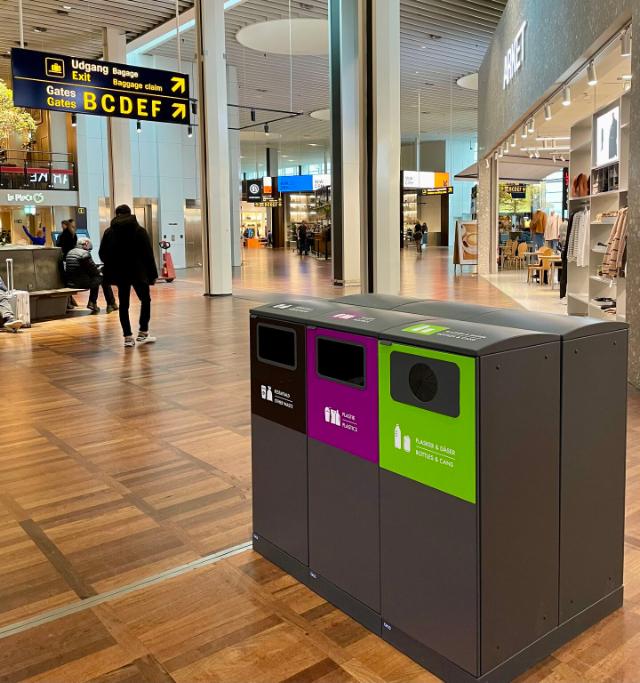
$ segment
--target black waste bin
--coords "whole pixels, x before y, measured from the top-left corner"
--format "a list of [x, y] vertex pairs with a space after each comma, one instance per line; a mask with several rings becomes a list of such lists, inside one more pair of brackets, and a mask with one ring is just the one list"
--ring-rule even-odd
[[[331, 302], [315, 301], [273, 303], [252, 311], [257, 336], [274, 326], [294, 328], [298, 336], [306, 333], [306, 362], [297, 364], [296, 373], [306, 364], [306, 381], [302, 373], [296, 381], [306, 383], [306, 420], [302, 428], [306, 434], [295, 452], [291, 451], [277, 473], [270, 472], [273, 453], [282, 451], [279, 441], [292, 436], [280, 425], [270, 427], [276, 434], [263, 453], [266, 443], [258, 429], [254, 431], [254, 491], [259, 492], [269, 507], [255, 512], [254, 547], [375, 633], [380, 633], [380, 564], [378, 431], [378, 337], [382, 330], [401, 323], [408, 325], [421, 320], [419, 316], [346, 306]], [[308, 492], [308, 563], [308, 571], [302, 565], [302, 554], [295, 555], [285, 548], [297, 563], [277, 551], [290, 539], [291, 531], [283, 537], [282, 529], [289, 529], [291, 522], [274, 513], [284, 493], [293, 486], [299, 494], [295, 509], [287, 511], [299, 521], [303, 518], [302, 479], [306, 471], [304, 493]], [[255, 393], [267, 381], [267, 390], [282, 386], [284, 368], [280, 357], [277, 366], [269, 366], [270, 375], [251, 378]], [[253, 423], [261, 426], [263, 418], [254, 411]], [[284, 481], [285, 472], [296, 472], [289, 483]], [[264, 526], [265, 519], [271, 523], [267, 533]], [[305, 448], [306, 460], [298, 454]], [[265, 401], [260, 398], [259, 405], [264, 408]], [[278, 539], [265, 544], [265, 539]]]
[[304, 324], [290, 314], [295, 311], [302, 317], [319, 306], [333, 307], [328, 302], [303, 300], [271, 305], [252, 311], [250, 323], [251, 367], [252, 455], [253, 505], [253, 538], [256, 549], [272, 559], [292, 574], [300, 576], [300, 566], [308, 566], [308, 492], [306, 413], [306, 330]]
[[[447, 681], [470, 681], [498, 669], [502, 680], [509, 680], [555, 647], [540, 654], [538, 643], [558, 627], [559, 454], [560, 404], [560, 343], [557, 335], [446, 320], [434, 319], [385, 331], [380, 340], [380, 470], [381, 570], [383, 637]], [[531, 433], [530, 407], [536, 406], [535, 434]], [[513, 416], [513, 406], [521, 407], [521, 420]]]

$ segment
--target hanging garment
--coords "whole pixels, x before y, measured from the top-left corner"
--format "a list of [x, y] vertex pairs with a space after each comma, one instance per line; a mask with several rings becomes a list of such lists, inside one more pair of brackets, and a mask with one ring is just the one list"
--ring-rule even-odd
[[618, 216], [611, 231], [606, 251], [601, 268], [602, 276], [613, 279], [617, 277], [624, 268], [626, 249], [628, 221], [628, 208], [623, 208], [618, 212]]
[[544, 239], [547, 241], [553, 241], [559, 239], [560, 229], [561, 220], [559, 215], [553, 212], [549, 216], [547, 221], [546, 228], [544, 234]]
[[585, 267], [589, 265], [589, 252], [590, 246], [589, 242], [590, 226], [590, 210], [586, 210], [583, 214], [578, 238], [576, 260], [578, 267]]
[[568, 262], [575, 262], [578, 267], [584, 267], [588, 265], [589, 261], [589, 239], [590, 217], [590, 211], [586, 210], [582, 210], [574, 214], [570, 235], [567, 240], [567, 258]]
[[547, 223], [547, 215], [544, 211], [538, 210], [534, 213], [531, 222], [531, 229], [532, 233], [540, 234], [544, 234], [546, 229]]
[[568, 255], [569, 243], [572, 235], [573, 225], [576, 214], [572, 214], [568, 222], [565, 221], [566, 225], [566, 232], [563, 243], [563, 247], [561, 256], [562, 260], [562, 270], [560, 274], [560, 299], [566, 298], [568, 279]]

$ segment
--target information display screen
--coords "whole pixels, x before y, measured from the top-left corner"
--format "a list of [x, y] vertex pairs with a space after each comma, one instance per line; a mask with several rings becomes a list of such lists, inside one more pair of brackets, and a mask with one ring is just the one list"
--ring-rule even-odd
[[293, 175], [289, 176], [278, 176], [278, 191], [282, 193], [301, 192], [310, 192], [314, 190], [313, 177], [312, 175]]
[[189, 79], [187, 75], [163, 70], [60, 55], [15, 48], [11, 52], [14, 105], [23, 107], [83, 114], [182, 124], [189, 125]]

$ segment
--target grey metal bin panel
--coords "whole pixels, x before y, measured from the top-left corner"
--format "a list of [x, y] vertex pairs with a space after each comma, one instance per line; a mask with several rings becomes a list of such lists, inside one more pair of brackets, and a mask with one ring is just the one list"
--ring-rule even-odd
[[471, 356], [480, 356], [539, 345], [560, 340], [557, 335], [477, 323], [440, 318], [427, 318], [422, 326], [420, 322], [416, 324], [424, 328], [422, 332], [410, 325], [403, 324], [397, 327], [389, 328], [384, 331], [381, 338], [400, 343]]
[[309, 568], [316, 572], [375, 611], [380, 613], [380, 542], [379, 519], [379, 470], [377, 464], [348, 454], [311, 438], [308, 444], [309, 468]]
[[253, 414], [252, 419], [253, 523], [255, 532], [304, 564], [308, 565], [308, 550], [307, 439], [306, 435]]
[[480, 359], [479, 389], [480, 433], [479, 467], [480, 539], [480, 606], [481, 674], [487, 673], [558, 626], [559, 519], [560, 477], [560, 366], [561, 346], [559, 342], [498, 354]]
[[360, 306], [368, 308], [386, 310], [397, 310], [399, 307], [423, 301], [420, 298], [406, 297], [395, 295], [371, 294], [355, 294], [336, 298], [332, 301], [354, 306]]
[[562, 483], [561, 516], [560, 613], [562, 622], [573, 616], [622, 585], [624, 541], [624, 504], [626, 455], [627, 367], [627, 330], [567, 342], [564, 347], [563, 398], [563, 418], [561, 476]]
[[511, 309], [495, 309], [479, 316], [478, 322], [489, 324], [506, 326], [557, 334], [561, 336], [563, 341], [621, 330], [628, 329], [628, 324], [615, 321], [605, 321], [588, 317], [561, 315]]
[[472, 674], [478, 675], [478, 571], [477, 506], [386, 470], [380, 470], [382, 618], [393, 628], [397, 628]]

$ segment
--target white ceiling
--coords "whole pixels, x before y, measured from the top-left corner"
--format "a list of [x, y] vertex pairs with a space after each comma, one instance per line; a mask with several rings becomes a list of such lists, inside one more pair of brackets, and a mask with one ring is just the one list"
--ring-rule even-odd
[[[23, 0], [25, 44], [28, 48], [86, 57], [97, 58], [103, 54], [103, 27], [114, 27], [126, 32], [128, 41], [169, 20], [175, 13], [175, 0]], [[0, 78], [7, 79], [10, 75], [10, 63], [7, 53], [11, 48], [19, 46], [18, 0], [0, 0], [0, 57]], [[193, 6], [193, 0], [178, 0], [181, 12]], [[34, 32], [44, 27], [45, 32]], [[63, 6], [70, 6], [71, 10], [65, 10]]]
[[[477, 127], [477, 93], [456, 86], [457, 78], [478, 70], [507, 0], [401, 0], [401, 92], [402, 132], [405, 139], [414, 139], [419, 128], [424, 139], [441, 139], [450, 135], [475, 135]], [[268, 0], [246, 0], [225, 13], [227, 61], [238, 68], [241, 105], [305, 111], [305, 116], [269, 126], [271, 131], [282, 133], [283, 139], [300, 142], [329, 140], [329, 124], [309, 118], [308, 113], [329, 106], [328, 58], [324, 56], [293, 56], [261, 53], [242, 46], [235, 37], [239, 30], [254, 23], [288, 18], [290, 9], [292, 17], [326, 19], [328, 11], [327, 0]], [[195, 38], [192, 31], [181, 35], [183, 55], [195, 54]], [[152, 54], [176, 56], [175, 39], [155, 49]], [[418, 91], [421, 102], [419, 122]]]
[[[477, 116], [477, 93], [460, 88], [454, 82], [460, 77], [478, 69], [507, 0], [401, 0], [401, 105], [403, 138], [414, 139], [419, 128], [424, 139], [439, 139], [451, 135], [475, 135]], [[238, 68], [241, 105], [301, 111], [306, 115], [284, 122], [272, 124], [271, 131], [282, 135], [283, 140], [298, 143], [329, 140], [329, 123], [309, 118], [308, 113], [329, 106], [328, 56], [293, 56], [262, 53], [242, 46], [235, 37], [239, 30], [254, 23], [293, 17], [327, 20], [327, 0], [245, 0], [225, 13], [227, 60]], [[175, 0], [24, 0], [25, 36], [28, 47], [72, 54], [82, 57], [98, 57], [102, 51], [102, 27], [112, 26], [125, 31], [130, 40], [171, 19], [175, 11]], [[0, 0], [0, 57], [17, 44], [19, 35], [16, 0]], [[181, 35], [184, 58], [195, 55], [195, 36], [192, 30]], [[153, 54], [176, 56], [175, 38], [153, 50]], [[8, 77], [9, 60], [0, 59], [0, 77]], [[193, 0], [179, 0], [181, 12], [193, 6]], [[418, 91], [421, 95], [421, 112], [417, 109]], [[45, 33], [33, 32], [36, 27], [47, 28]], [[71, 5], [71, 10], [64, 10], [62, 5]]]

